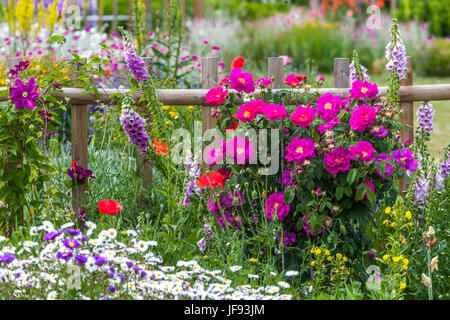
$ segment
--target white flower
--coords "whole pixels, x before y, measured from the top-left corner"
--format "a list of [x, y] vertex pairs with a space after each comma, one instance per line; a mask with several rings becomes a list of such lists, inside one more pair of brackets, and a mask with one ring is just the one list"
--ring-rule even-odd
[[55, 291], [51, 291], [47, 296], [47, 300], [56, 300], [57, 294], [57, 292]]
[[89, 257], [87, 261], [86, 262], [85, 266], [86, 268], [89, 272], [93, 272], [97, 270], [99, 266], [95, 265], [96, 260], [92, 257]]
[[31, 227], [30, 230], [30, 235], [33, 236], [37, 235], [38, 233], [39, 230], [40, 232], [41, 228], [39, 227]]
[[290, 285], [287, 283], [283, 281], [279, 281], [277, 284], [281, 287], [286, 288], [290, 288]]
[[91, 239], [90, 241], [89, 239], [89, 244], [93, 245], [94, 246], [100, 246], [102, 244], [102, 240], [98, 239]]
[[258, 279], [259, 277], [259, 275], [248, 274], [248, 277], [252, 279]]
[[61, 226], [62, 229], [65, 229], [71, 227], [75, 225], [73, 222], [68, 222], [70, 223], [67, 223]]
[[239, 271], [242, 267], [243, 266], [230, 266], [230, 270], [233, 272]]
[[96, 229], [97, 225], [94, 223], [90, 221], [88, 221], [84, 224], [90, 229]]
[[47, 232], [54, 232], [57, 230], [53, 227], [55, 226], [49, 221], [44, 221], [41, 228]]
[[148, 247], [148, 243], [145, 241], [139, 240], [136, 245], [137, 249], [141, 252], [143, 252], [147, 251]]
[[109, 229], [107, 232], [107, 236], [111, 239], [115, 239], [117, 235], [117, 231], [113, 228]]
[[291, 271], [286, 271], [285, 276], [289, 277], [293, 276], [297, 276], [299, 273], [298, 271], [290, 270]]

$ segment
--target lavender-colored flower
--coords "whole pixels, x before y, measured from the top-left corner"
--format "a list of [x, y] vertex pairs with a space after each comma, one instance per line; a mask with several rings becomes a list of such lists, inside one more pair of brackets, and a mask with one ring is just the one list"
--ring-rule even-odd
[[67, 228], [66, 227], [65, 232], [68, 234], [75, 235], [75, 236], [80, 234], [81, 233], [80, 230], [77, 229]]
[[94, 257], [95, 261], [95, 265], [100, 265], [105, 264], [109, 261], [106, 258], [98, 255], [95, 255]]
[[35, 84], [35, 80], [33, 76], [26, 85], [21, 79], [15, 79], [15, 85], [9, 89], [10, 95], [10, 99], [15, 105], [15, 110], [25, 107], [31, 110], [36, 107], [36, 100], [39, 96], [39, 92], [37, 90], [39, 87], [39, 85]]
[[427, 181], [424, 177], [420, 176], [417, 183], [415, 185], [415, 197], [414, 201], [415, 203], [423, 205], [425, 201], [425, 199], [429, 193], [430, 191], [430, 187]]
[[116, 291], [116, 288], [113, 286], [111, 286], [107, 289], [112, 293]]
[[137, 55], [134, 49], [135, 48], [128, 47], [130, 48], [126, 48], [125, 53], [124, 59], [127, 63], [130, 70], [133, 76], [138, 82], [142, 82], [144, 80], [148, 80], [149, 77], [148, 72], [145, 67], [145, 63], [143, 59]]
[[[420, 128], [425, 132], [429, 132], [433, 131], [434, 127], [433, 128], [433, 123], [434, 111], [432, 104], [428, 102], [420, 105], [416, 113], [418, 117], [418, 123]], [[421, 131], [418, 131], [419, 136]]]
[[435, 186], [436, 190], [440, 190], [444, 188], [445, 184], [445, 178], [443, 177], [441, 172], [437, 172], [439, 173], [436, 173], [434, 183], [435, 181]]
[[399, 149], [395, 151], [392, 152], [391, 156], [396, 160], [399, 165], [407, 170], [411, 171], [415, 171], [417, 169], [418, 163], [414, 158], [412, 154], [413, 152], [405, 148], [403, 149]]
[[82, 266], [87, 262], [88, 258], [81, 254], [75, 256], [75, 260], [77, 261], [77, 265]]
[[60, 235], [62, 233], [58, 231], [59, 232], [52, 232], [48, 233], [45, 235], [44, 236], [44, 241], [48, 242], [54, 239]]
[[186, 173], [187, 171], [189, 181], [186, 187], [186, 194], [183, 202], [179, 204], [182, 205], [189, 206], [190, 204], [189, 200], [195, 190], [196, 195], [200, 195], [201, 194], [201, 190], [196, 183], [197, 178], [201, 175], [200, 167], [199, 166], [196, 159], [192, 160], [190, 151], [188, 151], [188, 153], [186, 157]]
[[[355, 82], [357, 78], [356, 75], [357, 72], [354, 63], [354, 61], [353, 60], [349, 66], [350, 72], [350, 79], [352, 83]], [[364, 79], [359, 79], [363, 81], [368, 81], [370, 80], [370, 76], [367, 73], [368, 70], [362, 65], [360, 65], [363, 78]]]
[[79, 242], [75, 239], [65, 239], [64, 241], [63, 239], [63, 244], [66, 248], [70, 249], [74, 249], [78, 247], [79, 247]]
[[404, 44], [400, 37], [397, 37], [395, 43], [392, 41], [387, 44], [386, 49], [386, 53], [385, 55], [388, 61], [386, 68], [388, 70], [395, 70], [399, 78], [402, 79], [406, 78], [406, 50]]
[[120, 122], [130, 139], [133, 144], [137, 146], [142, 153], [147, 153], [147, 145], [150, 139], [145, 130], [145, 120], [141, 117], [134, 111], [125, 107], [123, 107]]
[[72, 256], [73, 255], [71, 251], [67, 251], [69, 252], [58, 252], [56, 256], [59, 259], [66, 260], [66, 261], [70, 259]]
[[447, 160], [442, 162], [441, 167], [441, 174], [444, 179], [447, 179], [449, 175], [450, 171], [450, 159]]
[[204, 252], [206, 248], [207, 243], [204, 237], [202, 237], [197, 243], [197, 245], [202, 253], [204, 253]]

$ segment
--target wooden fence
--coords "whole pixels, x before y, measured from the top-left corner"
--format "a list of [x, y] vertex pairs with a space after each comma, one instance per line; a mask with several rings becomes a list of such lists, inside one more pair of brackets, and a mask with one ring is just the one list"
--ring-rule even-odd
[[[55, 97], [63, 102], [67, 97], [71, 105], [72, 159], [85, 168], [88, 168], [88, 121], [87, 104], [115, 104], [110, 98], [111, 94], [117, 92], [115, 89], [101, 89], [98, 97], [91, 94], [82, 95], [83, 89], [75, 88], [64, 88], [61, 93], [54, 93]], [[218, 57], [207, 57], [202, 59], [202, 89], [160, 89], [156, 91], [159, 101], [166, 105], [202, 105], [202, 127], [203, 133], [207, 130], [215, 127], [215, 121], [211, 114], [211, 107], [206, 104], [205, 97], [208, 90], [218, 86]], [[409, 138], [413, 143], [414, 137], [413, 101], [450, 100], [450, 84], [432, 85], [413, 85], [411, 57], [407, 57], [407, 64], [408, 73], [406, 79], [402, 80], [399, 91], [401, 116], [400, 122], [408, 125], [408, 130], [400, 133], [403, 142]], [[349, 96], [349, 58], [334, 58], [334, 88], [311, 89], [317, 91], [321, 94], [328, 92], [342, 96]], [[283, 58], [271, 57], [268, 61], [268, 77], [275, 77], [272, 86], [273, 90], [282, 89], [284, 81]], [[88, 186], [87, 182], [78, 185], [77, 192], [73, 191], [73, 208], [76, 213], [81, 208], [81, 204], [85, 201]], [[151, 164], [143, 162], [142, 158], [138, 155], [137, 160], [139, 173], [144, 179], [146, 185], [151, 184]], [[387, 92], [387, 87], [379, 87], [379, 96], [385, 96]], [[8, 59], [8, 66], [11, 67], [18, 63], [17, 58]], [[145, 58], [148, 66], [151, 72], [151, 58]], [[400, 190], [404, 190], [406, 185], [404, 179], [400, 184]], [[0, 96], [0, 101], [6, 101], [8, 97]], [[130, 90], [123, 89], [119, 91], [124, 94]], [[141, 93], [133, 92], [136, 99]], [[256, 89], [256, 97], [261, 92]]]

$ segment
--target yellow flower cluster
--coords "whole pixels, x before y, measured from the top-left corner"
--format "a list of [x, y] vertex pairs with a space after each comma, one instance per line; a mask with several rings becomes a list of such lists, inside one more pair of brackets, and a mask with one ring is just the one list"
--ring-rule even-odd
[[348, 262], [348, 258], [340, 253], [337, 253], [333, 256], [329, 250], [325, 248], [321, 248], [313, 247], [310, 251], [314, 258], [310, 263], [311, 267], [315, 267], [317, 271], [324, 272], [325, 273], [329, 271], [330, 281], [335, 283], [341, 281], [346, 282], [347, 278], [350, 274], [349, 267], [345, 264]]
[[412, 218], [412, 214], [409, 210], [404, 213], [403, 214], [400, 210], [394, 209], [393, 211], [391, 207], [386, 207], [384, 211], [385, 215], [385, 219], [381, 222], [385, 225], [392, 227], [390, 228], [394, 228], [399, 225], [401, 230], [402, 229], [406, 227], [412, 227], [413, 225]]

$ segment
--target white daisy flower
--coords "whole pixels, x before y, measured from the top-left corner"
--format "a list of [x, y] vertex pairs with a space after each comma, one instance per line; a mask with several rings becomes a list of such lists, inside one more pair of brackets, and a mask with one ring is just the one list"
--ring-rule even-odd
[[57, 296], [57, 292], [55, 291], [51, 291], [47, 296], [47, 300], [56, 300]]
[[62, 229], [65, 229], [71, 227], [75, 225], [73, 222], [68, 222], [70, 223], [67, 223], [61, 226]]
[[287, 282], [281, 281], [277, 282], [277, 284], [281, 287], [286, 288], [290, 288], [290, 286]]
[[112, 228], [108, 230], [107, 231], [107, 236], [111, 239], [115, 239], [117, 235], [117, 231], [113, 228]]
[[289, 270], [291, 271], [286, 271], [285, 276], [289, 277], [293, 276], [297, 276], [299, 273], [300, 272], [293, 270]]
[[96, 260], [92, 257], [89, 257], [85, 264], [85, 267], [89, 272], [93, 272], [97, 270], [98, 268], [97, 264], [96, 266], [95, 264]]
[[147, 251], [148, 247], [148, 243], [145, 241], [139, 240], [136, 245], [136, 247], [140, 252], [144, 252]]

